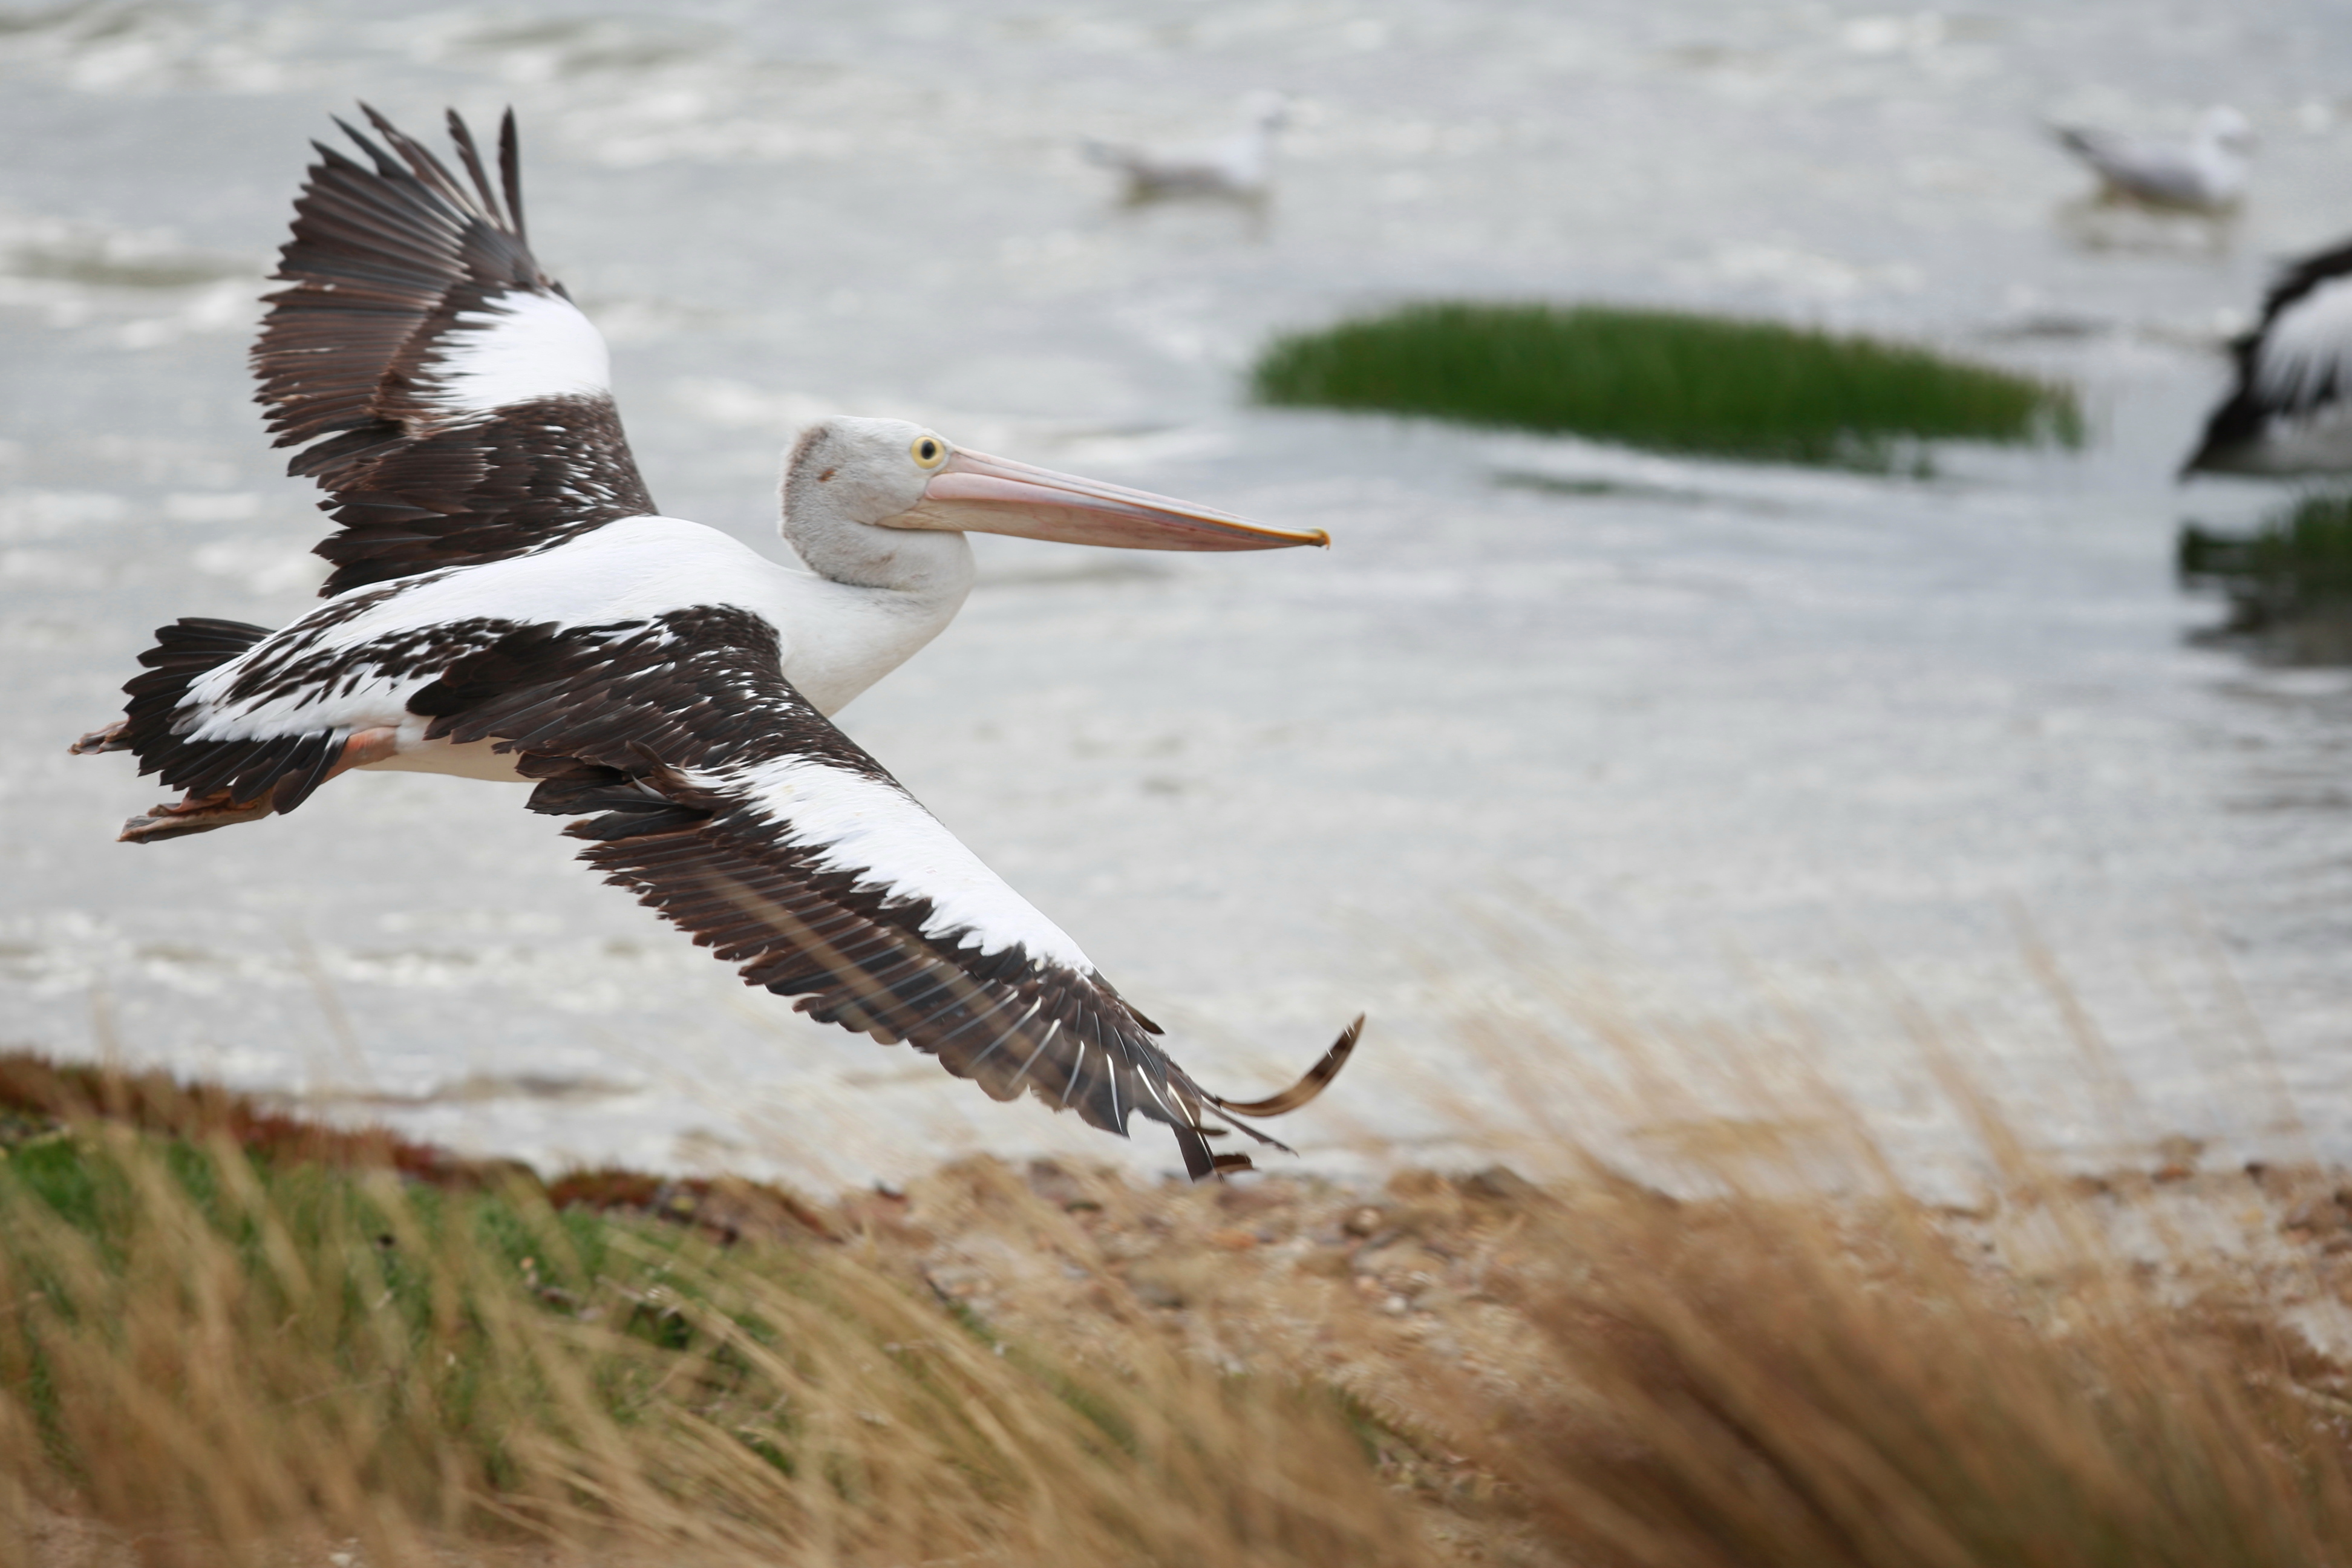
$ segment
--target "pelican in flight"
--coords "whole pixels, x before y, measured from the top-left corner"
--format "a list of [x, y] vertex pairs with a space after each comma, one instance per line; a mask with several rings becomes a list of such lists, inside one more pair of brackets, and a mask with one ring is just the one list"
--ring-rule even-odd
[[2184, 466], [2183, 477], [2200, 471], [2284, 474], [2352, 471], [2352, 241], [2291, 264], [2268, 290], [2258, 326], [2231, 343], [2238, 375], [2231, 394], [2210, 416], [2199, 446]]
[[1069, 936], [999, 879], [829, 718], [933, 637], [956, 614], [974, 577], [968, 530], [1132, 549], [1230, 551], [1328, 544], [1323, 532], [1274, 528], [1204, 507], [987, 456], [902, 420], [832, 417], [803, 433], [785, 465], [781, 531], [802, 565], [782, 565], [709, 528], [659, 514], [639, 475], [610, 396], [606, 344], [527, 247], [512, 112], [500, 128], [496, 186], [463, 120], [447, 117], [466, 179], [368, 108], [379, 142], [342, 124], [368, 162], [317, 146], [252, 360], [277, 445], [299, 447], [289, 471], [318, 479], [338, 529], [315, 549], [334, 566], [319, 608], [282, 629], [193, 617], [159, 629], [120, 721], [77, 742], [76, 753], [127, 751], [180, 796], [126, 824], [121, 839], [142, 844], [289, 813], [346, 770], [402, 769], [531, 783], [530, 809], [568, 818], [583, 858], [761, 985], [817, 1019], [917, 1048], [1002, 1100], [1026, 1091], [1122, 1136], [1135, 1115], [1169, 1125], [1194, 1180], [1250, 1163], [1207, 1142], [1244, 1118], [1275, 1116], [1312, 1100], [1352, 1050], [1361, 1018], [1289, 1089], [1250, 1102], [1208, 1093], [1157, 1046], [1159, 1028], [1120, 995]]
[[2218, 216], [2233, 211], [2242, 198], [2248, 183], [2254, 134], [2243, 116], [2228, 106], [2216, 105], [2201, 115], [2187, 145], [2153, 142], [2086, 128], [2052, 127], [2053, 135], [2100, 177], [2102, 200]]
[[1289, 118], [1287, 102], [1279, 93], [1254, 93], [1244, 103], [1244, 123], [1235, 133], [1217, 142], [1199, 146], [1160, 149], [1118, 145], [1090, 140], [1082, 144], [1087, 160], [1119, 172], [1126, 179], [1126, 199], [1132, 203], [1182, 196], [1221, 197], [1261, 204], [1270, 195], [1276, 138]]

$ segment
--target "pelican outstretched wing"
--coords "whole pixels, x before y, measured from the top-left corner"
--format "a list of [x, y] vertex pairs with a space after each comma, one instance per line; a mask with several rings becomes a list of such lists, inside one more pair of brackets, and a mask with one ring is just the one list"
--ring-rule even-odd
[[1204, 1090], [1152, 1041], [1160, 1030], [1125, 1001], [1066, 933], [1014, 892], [782, 678], [774, 629], [747, 611], [703, 607], [609, 628], [519, 627], [460, 661], [409, 700], [436, 738], [494, 742], [538, 783], [531, 809], [576, 818], [565, 831], [589, 843], [581, 857], [740, 971], [745, 982], [797, 998], [797, 1009], [887, 1043], [908, 1042], [1002, 1100], [1026, 1091], [1122, 1136], [1135, 1114], [1170, 1125], [1194, 1179], [1250, 1163], [1210, 1149], [1213, 1117], [1274, 1143], [1234, 1117], [1277, 1115], [1312, 1099], [1348, 1059], [1360, 1018], [1293, 1088], [1255, 1102], [1232, 1101]]
[[275, 292], [251, 361], [278, 446], [302, 446], [289, 471], [318, 479], [340, 530], [315, 548], [336, 566], [324, 595], [424, 571], [520, 554], [622, 518], [655, 510], [626, 443], [610, 393], [607, 349], [599, 332], [534, 259], [525, 240], [513, 114], [501, 123], [496, 189], [468, 129], [454, 111], [447, 121], [466, 180], [376, 112], [364, 110], [383, 144], [342, 124], [369, 163], [319, 142], [276, 276], [291, 286]]

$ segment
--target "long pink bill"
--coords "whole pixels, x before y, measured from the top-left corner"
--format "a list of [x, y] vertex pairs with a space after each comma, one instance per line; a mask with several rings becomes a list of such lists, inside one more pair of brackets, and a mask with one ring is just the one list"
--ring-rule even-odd
[[1088, 545], [1176, 551], [1240, 551], [1329, 545], [1324, 531], [1278, 529], [1192, 503], [958, 448], [946, 459], [914, 508], [887, 521], [887, 526], [996, 533]]

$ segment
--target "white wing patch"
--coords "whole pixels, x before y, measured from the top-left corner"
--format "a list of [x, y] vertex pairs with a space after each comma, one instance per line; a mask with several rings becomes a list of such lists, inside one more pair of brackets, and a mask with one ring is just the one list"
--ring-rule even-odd
[[[407, 722], [406, 700], [471, 646], [451, 641], [445, 655], [432, 656], [434, 628], [474, 622], [622, 626], [633, 636], [642, 624], [682, 608], [737, 603], [757, 607], [773, 600], [785, 570], [719, 531], [678, 520], [651, 517], [619, 521], [549, 550], [502, 561], [427, 574], [373, 590], [377, 601], [354, 616], [347, 601], [332, 601], [191, 683], [181, 710], [195, 710], [190, 738], [206, 741], [255, 739], [339, 725], [356, 728]], [[249, 669], [289, 656], [324, 656], [318, 676], [289, 690], [257, 699], [230, 698]], [[406, 650], [388, 660], [388, 647]]]
[[561, 396], [603, 396], [610, 395], [609, 352], [595, 326], [571, 301], [551, 294], [515, 289], [486, 301], [487, 309], [462, 312], [438, 344], [429, 368], [436, 382], [429, 399], [441, 412], [458, 416], [483, 415], [518, 404]]
[[2253, 388], [2263, 401], [2275, 408], [2298, 411], [2309, 407], [2334, 371], [2338, 399], [2345, 397], [2347, 381], [2352, 381], [2352, 275], [2323, 282], [2291, 305], [2272, 322], [2258, 351], [2252, 374]]
[[684, 775], [700, 787], [747, 796], [783, 828], [783, 843], [823, 850], [820, 865], [826, 871], [861, 873], [858, 884], [894, 898], [929, 900], [933, 911], [920, 931], [938, 940], [962, 930], [961, 946], [991, 956], [1018, 943], [1034, 958], [1090, 975], [1095, 967], [1071, 938], [1014, 891], [910, 796], [894, 784], [809, 759], [792, 758], [735, 769]]

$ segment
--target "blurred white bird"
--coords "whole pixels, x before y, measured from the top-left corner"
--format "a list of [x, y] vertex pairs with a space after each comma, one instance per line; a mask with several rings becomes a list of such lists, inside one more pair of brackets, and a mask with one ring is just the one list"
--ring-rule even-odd
[[1258, 91], [1245, 100], [1244, 127], [1230, 136], [1211, 143], [1162, 149], [1118, 145], [1090, 139], [1082, 145], [1089, 162], [1121, 172], [1127, 181], [1126, 197], [1130, 203], [1188, 195], [1261, 202], [1270, 195], [1276, 138], [1289, 118], [1287, 100], [1280, 94]]
[[2198, 448], [2184, 466], [2183, 477], [2198, 471], [2284, 474], [2352, 471], [2352, 242], [2293, 262], [2268, 290], [2260, 324], [2232, 343], [2239, 376], [2230, 397], [2213, 411]]
[[2193, 136], [2186, 145], [2147, 141], [2093, 129], [2053, 125], [2053, 133], [2100, 177], [2102, 199], [2216, 216], [2233, 210], [2245, 194], [2255, 136], [2243, 116], [2228, 106], [2214, 106], [2200, 116]]

